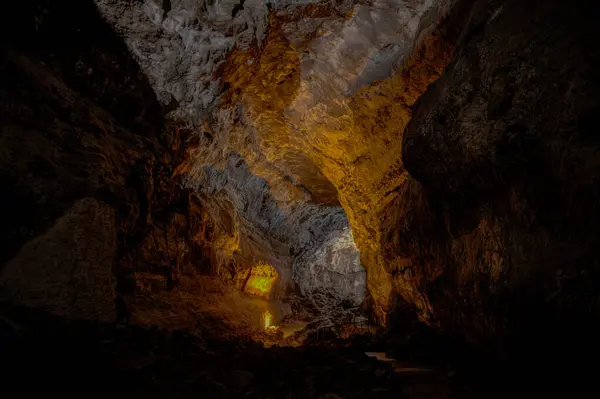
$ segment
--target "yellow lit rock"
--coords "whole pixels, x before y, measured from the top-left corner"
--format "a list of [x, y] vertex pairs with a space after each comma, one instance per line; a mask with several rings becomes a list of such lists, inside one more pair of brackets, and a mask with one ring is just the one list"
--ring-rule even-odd
[[266, 330], [277, 330], [277, 326], [274, 325], [274, 319], [272, 314], [270, 311], [266, 310], [263, 314], [264, 328]]
[[259, 263], [251, 268], [248, 278], [244, 286], [244, 292], [250, 294], [268, 298], [278, 278], [278, 274], [274, 267], [270, 265], [262, 263]]
[[[318, 202], [327, 202], [324, 198], [336, 197], [348, 215], [356, 243], [361, 253], [361, 262], [367, 271], [367, 284], [373, 300], [375, 312], [383, 323], [389, 306], [393, 284], [382, 256], [381, 241], [381, 219], [383, 210], [398, 195], [407, 175], [401, 160], [402, 144], [402, 132], [411, 117], [411, 107], [428, 86], [438, 78], [452, 56], [452, 46], [437, 35], [426, 36], [421, 41], [419, 50], [408, 58], [399, 72], [384, 80], [376, 81], [357, 90], [349, 96], [332, 86], [333, 76], [305, 71], [307, 79], [300, 79], [300, 60], [296, 51], [283, 33], [281, 22], [272, 17], [270, 32], [258, 61], [252, 63], [252, 68], [243, 67], [258, 51], [233, 51], [225, 69], [224, 82], [230, 86], [224, 104], [240, 102], [244, 105], [245, 119], [256, 136], [263, 160], [249, 163], [251, 169], [271, 182], [268, 169], [286, 170], [316, 195]], [[249, 149], [236, 145], [236, 151], [245, 154]]]
[[[302, 21], [308, 16], [316, 16], [323, 12], [320, 7], [299, 7], [294, 12], [283, 16], [271, 12], [268, 34], [261, 48], [233, 49], [222, 69], [222, 94], [219, 107], [212, 113], [210, 140], [193, 150], [188, 159], [193, 164], [186, 168], [192, 180], [201, 181], [205, 164], [225, 169], [227, 154], [239, 153], [253, 175], [262, 177], [268, 182], [270, 192], [280, 210], [291, 209], [299, 202], [308, 200], [318, 204], [341, 205], [347, 215], [367, 276], [367, 285], [375, 314], [382, 324], [391, 305], [392, 290], [413, 302], [414, 283], [394, 280], [390, 272], [396, 266], [384, 258], [382, 227], [385, 208], [402, 194], [408, 175], [401, 160], [403, 131], [410, 119], [415, 102], [440, 75], [452, 57], [453, 47], [442, 35], [426, 30], [411, 33], [420, 36], [416, 45], [401, 56], [402, 61], [385, 77], [365, 76], [370, 61], [385, 49], [377, 41], [388, 34], [395, 34], [396, 23], [375, 28], [363, 9], [348, 10], [325, 27], [302, 31]], [[271, 280], [251, 276], [244, 288], [264, 297]], [[427, 302], [417, 306], [427, 311]], [[327, 36], [319, 36], [321, 31], [329, 31]], [[373, 35], [380, 27], [386, 31]]]

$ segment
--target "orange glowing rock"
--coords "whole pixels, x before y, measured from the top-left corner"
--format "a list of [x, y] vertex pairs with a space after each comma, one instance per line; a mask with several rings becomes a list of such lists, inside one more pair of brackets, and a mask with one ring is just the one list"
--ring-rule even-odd
[[245, 292], [250, 294], [264, 297], [268, 297], [277, 279], [278, 275], [277, 271], [270, 265], [261, 263], [252, 267], [250, 274], [244, 288]]
[[[349, 95], [335, 81], [343, 76], [316, 67], [303, 79], [301, 72], [301, 57], [284, 30], [306, 17], [331, 16], [330, 9], [310, 4], [283, 18], [273, 11], [270, 15], [270, 28], [262, 50], [255, 46], [248, 50], [233, 49], [224, 65], [222, 79], [224, 92], [220, 105], [225, 108], [243, 104], [244, 116], [252, 136], [239, 135], [238, 131], [229, 138], [228, 144], [244, 157], [253, 173], [268, 180], [286, 202], [288, 191], [300, 200], [304, 194], [278, 182], [283, 179], [279, 171], [288, 170], [315, 195], [313, 199], [322, 203], [341, 204], [349, 219], [355, 242], [361, 253], [361, 262], [367, 271], [367, 282], [376, 318], [385, 324], [386, 313], [392, 304], [394, 287], [400, 287], [405, 297], [417, 302], [419, 309], [429, 309], [416, 287], [409, 288], [405, 279], [395, 283], [389, 271], [389, 261], [383, 261], [381, 218], [390, 203], [407, 191], [408, 174], [401, 159], [404, 126], [408, 124], [416, 101], [444, 71], [452, 56], [454, 39], [445, 37], [441, 30], [419, 38], [413, 53], [407, 54], [399, 71], [386, 78], [363, 85]], [[248, 148], [249, 136], [260, 141], [260, 156]], [[359, 17], [350, 10], [339, 16], [348, 21]], [[343, 39], [332, 34], [328, 49]], [[343, 63], [348, 72], [361, 64]], [[309, 50], [320, 52], [318, 45]], [[251, 288], [259, 295], [262, 290]]]
[[272, 313], [267, 310], [263, 313], [264, 329], [267, 330], [276, 330], [278, 326], [273, 325], [273, 317]]

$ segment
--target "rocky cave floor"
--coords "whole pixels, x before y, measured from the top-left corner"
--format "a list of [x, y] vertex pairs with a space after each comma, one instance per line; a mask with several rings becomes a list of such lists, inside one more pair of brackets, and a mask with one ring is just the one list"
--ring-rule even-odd
[[330, 342], [318, 342], [299, 348], [273, 346], [268, 348], [249, 339], [229, 339], [217, 320], [205, 324], [203, 330], [169, 332], [155, 327], [128, 326], [67, 320], [36, 310], [3, 306], [0, 322], [0, 355], [5, 365], [11, 365], [3, 372], [4, 388], [25, 394], [42, 391], [46, 394], [56, 393], [61, 395], [104, 394], [119, 397], [144, 397], [272, 398], [435, 398], [454, 397], [451, 392], [451, 381], [430, 370], [406, 367], [369, 357], [364, 353], [368, 345], [347, 340], [341, 346]]
[[331, 336], [313, 336], [299, 347], [273, 345], [268, 347], [254, 337], [242, 338], [217, 318], [205, 318], [203, 325], [193, 330], [168, 330], [160, 327], [88, 322], [62, 318], [39, 310], [4, 304], [0, 304], [0, 358], [2, 362], [2, 391], [28, 395], [93, 396], [163, 398], [316, 398], [325, 399], [348, 398], [466, 399], [485, 398], [502, 398], [526, 395], [536, 397], [581, 397], [576, 392], [593, 392], [593, 366], [561, 362], [557, 357], [548, 367], [530, 369], [520, 376], [514, 373], [519, 367], [496, 361], [492, 362], [463, 353], [463, 363], [445, 363], [444, 356], [458, 348], [440, 347], [440, 341], [423, 339], [423, 334], [418, 334], [417, 342], [410, 339], [400, 355], [409, 361], [396, 360], [385, 357], [385, 340], [375, 335], [357, 335], [347, 339]]

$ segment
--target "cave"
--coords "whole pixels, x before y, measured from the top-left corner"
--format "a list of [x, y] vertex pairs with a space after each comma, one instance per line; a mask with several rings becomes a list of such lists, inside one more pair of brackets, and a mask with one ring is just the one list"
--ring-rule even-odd
[[1, 44], [0, 195], [0, 353], [5, 394], [109, 395], [118, 397], [299, 398], [432, 398], [581, 397], [594, 393], [600, 353], [600, 31], [600, 5], [593, 1], [529, 0], [226, 0], [33, 0], [5, 4]]

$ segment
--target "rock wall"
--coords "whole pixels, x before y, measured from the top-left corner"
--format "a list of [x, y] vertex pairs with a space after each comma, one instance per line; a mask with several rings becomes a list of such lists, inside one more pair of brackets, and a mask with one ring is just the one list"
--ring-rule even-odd
[[[246, 158], [251, 169], [277, 187], [276, 194], [284, 198], [292, 197], [293, 188], [278, 182], [285, 181], [304, 189], [310, 196], [310, 201], [342, 205], [348, 217], [356, 244], [361, 252], [361, 262], [367, 271], [368, 286], [376, 315], [382, 323], [391, 305], [392, 285], [380, 248], [381, 217], [386, 205], [393, 200], [407, 175], [401, 160], [402, 137], [398, 132], [408, 122], [414, 102], [442, 72], [451, 57], [454, 41], [460, 32], [468, 2], [460, 2], [450, 14], [450, 3], [337, 3], [323, 3], [274, 9], [270, 15], [270, 25], [263, 47], [259, 50], [233, 50], [224, 68], [224, 93], [221, 99], [221, 108], [213, 114], [212, 125], [215, 131], [215, 148], [234, 149]], [[196, 156], [197, 162], [217, 161], [200, 152]]]
[[79, 201], [44, 234], [26, 243], [17, 254], [5, 267], [0, 277], [0, 288], [3, 298], [18, 303], [47, 310], [64, 317], [109, 322], [115, 320], [115, 285], [112, 268], [117, 249], [115, 225], [115, 213], [112, 208], [91, 198], [86, 198]]
[[[120, 33], [152, 84], [159, 100], [171, 111], [170, 117], [198, 127], [198, 142], [189, 152], [188, 162], [177, 173], [187, 173], [187, 185], [197, 193], [206, 212], [213, 219], [210, 242], [204, 245], [215, 268], [230, 275], [260, 261], [274, 265], [281, 275], [281, 293], [297, 285], [304, 293], [315, 285], [293, 278], [305, 272], [297, 269], [314, 270], [312, 266], [303, 266], [308, 260], [300, 260], [304, 253], [323, 247], [332, 231], [347, 229], [348, 223], [337, 198], [337, 191], [307, 153], [297, 151], [281, 154], [274, 160], [269, 159], [272, 155], [263, 148], [267, 136], [261, 132], [262, 124], [257, 127], [242, 120], [251, 117], [241, 107], [239, 87], [263, 98], [252, 97], [252, 101], [270, 104], [279, 108], [294, 96], [294, 88], [287, 84], [278, 84], [288, 73], [283, 71], [269, 72], [274, 67], [287, 69], [287, 56], [293, 64], [298, 58], [278, 21], [287, 18], [296, 21], [302, 16], [292, 2], [265, 3], [261, 1], [212, 3], [203, 1], [136, 2], [97, 0], [96, 5], [108, 22]], [[313, 30], [328, 19], [327, 11], [335, 12], [336, 18], [350, 12], [353, 3], [328, 2], [318, 6], [314, 13], [319, 20], [307, 28]], [[347, 274], [346, 257], [330, 257], [323, 265], [342, 276]], [[340, 294], [346, 295], [348, 290], [342, 284], [328, 280]], [[346, 245], [355, 264], [358, 251], [353, 245]], [[365, 279], [363, 273], [354, 269], [347, 278]], [[252, 56], [259, 52], [266, 58], [253, 64]], [[281, 149], [289, 147], [284, 141], [273, 143]], [[280, 17], [270, 10], [275, 8], [284, 10]], [[258, 68], [260, 74], [252, 76], [254, 68]], [[263, 111], [254, 108], [252, 116]], [[359, 281], [356, 288], [365, 285]], [[309, 235], [298, 238], [299, 233]]]
[[510, 1], [476, 1], [447, 72], [420, 98], [403, 138], [403, 162], [413, 178], [403, 185], [399, 198], [387, 208], [384, 229], [386, 257], [401, 303], [417, 308], [421, 318], [477, 344], [508, 351], [542, 354], [542, 358], [570, 351], [575, 355], [577, 345], [593, 346], [598, 314], [598, 198], [598, 124], [594, 116], [598, 109], [599, 55], [593, 38], [598, 37], [598, 7], [585, 1], [575, 8], [560, 1], [524, 2]]
[[[357, 270], [355, 245], [342, 244], [350, 256], [325, 256], [338, 251], [335, 246], [348, 241], [349, 232], [344, 212], [352, 229], [352, 237], [360, 251], [360, 262], [367, 271], [368, 288], [376, 316], [384, 324], [386, 313], [392, 305], [392, 283], [381, 246], [381, 222], [385, 208], [397, 195], [407, 175], [401, 160], [402, 135], [398, 133], [410, 118], [412, 105], [448, 64], [471, 1], [323, 1], [298, 4], [294, 2], [228, 2], [211, 4], [205, 1], [135, 2], [97, 0], [98, 9], [127, 43], [163, 104], [171, 110], [171, 117], [196, 126], [198, 141], [177, 173], [185, 174], [188, 186], [198, 193], [203, 207], [215, 219], [212, 242], [204, 246], [217, 268], [232, 273], [260, 260], [276, 266], [287, 285], [292, 279], [303, 293], [329, 281], [341, 293], [354, 297], [364, 284], [351, 282], [362, 274]], [[296, 235], [312, 230], [310, 242], [297, 242]]]
[[[580, 287], [585, 286], [578, 272], [594, 280], [595, 211], [591, 199], [596, 197], [593, 173], [595, 143], [590, 132], [589, 108], [593, 110], [592, 87], [595, 54], [582, 45], [595, 35], [590, 22], [572, 29], [578, 16], [589, 22], [586, 8], [571, 9], [561, 18], [560, 4], [521, 7], [515, 2], [458, 1], [383, 3], [322, 2], [313, 4], [272, 6], [268, 14], [268, 30], [250, 46], [234, 46], [222, 67], [219, 106], [213, 108], [202, 125], [203, 147], [191, 152], [187, 184], [204, 185], [207, 164], [226, 170], [232, 152], [242, 157], [249, 172], [266, 180], [277, 209], [291, 209], [305, 203], [340, 204], [346, 213], [367, 275], [367, 284], [375, 316], [384, 324], [390, 310], [409, 309], [423, 320], [478, 344], [520, 330], [519, 323], [531, 325], [564, 306], [563, 298], [583, 306], [584, 299], [563, 292], [565, 279]], [[326, 270], [309, 261], [306, 267], [294, 271], [299, 281], [315, 281]], [[266, 227], [279, 218], [276, 212], [257, 214]], [[278, 253], [264, 250], [275, 241], [267, 238], [253, 252]], [[523, 300], [522, 312], [507, 310]], [[557, 200], [557, 207], [548, 206], [542, 198]], [[574, 250], [581, 261], [573, 262]], [[304, 230], [293, 224], [292, 232]], [[288, 220], [294, 212], [283, 212]], [[252, 228], [241, 235], [252, 236]]]
[[[212, 249], [215, 253], [213, 266], [226, 271], [233, 263], [233, 268], [242, 270], [259, 262], [264, 262], [273, 266], [278, 270], [279, 276], [276, 298], [296, 288], [303, 294], [308, 294], [318, 288], [331, 290], [344, 298], [351, 296], [356, 303], [364, 299], [364, 271], [360, 265], [359, 252], [351, 240], [351, 233], [346, 216], [340, 207], [293, 201], [288, 201], [287, 206], [281, 206], [281, 202], [274, 199], [267, 182], [262, 178], [253, 175], [244, 160], [237, 154], [231, 154], [224, 170], [220, 171], [211, 166], [203, 165], [203, 172], [193, 170], [187, 184], [197, 192], [203, 207], [214, 221]], [[330, 278], [325, 275], [336, 275], [340, 278]]]
[[[3, 95], [0, 176], [8, 194], [1, 199], [7, 210], [22, 204], [27, 211], [8, 217], [0, 231], [9, 249], [0, 253], [3, 264], [16, 255], [24, 243], [46, 232], [82, 198], [92, 198], [116, 220], [117, 259], [115, 271], [119, 296], [134, 291], [139, 276], [174, 288], [181, 265], [191, 264], [202, 273], [234, 281], [250, 267], [263, 262], [275, 266], [280, 277], [276, 297], [296, 289], [305, 295], [359, 303], [366, 284], [374, 317], [383, 324], [407, 309], [429, 324], [479, 345], [505, 346], [522, 336], [531, 342], [553, 323], [582, 327], [597, 314], [597, 151], [596, 122], [598, 77], [595, 20], [598, 8], [587, 2], [569, 8], [557, 0], [520, 3], [513, 0], [347, 1], [290, 2], [174, 0], [98, 0], [70, 6], [55, 1], [41, 0], [35, 5], [14, 5], [10, 15], [23, 15], [3, 27], [2, 90]], [[560, 338], [564, 330], [555, 328], [550, 336]], [[175, 126], [164, 126], [164, 113]], [[66, 18], [76, 10], [79, 20]]]
[[254, 41], [261, 42], [264, 37], [266, 26], [267, 4], [262, 0], [213, 2], [202, 0], [151, 0], [136, 2], [120, 0], [94, 0], [98, 8], [109, 23], [124, 36], [125, 41], [152, 85], [160, 102], [169, 105], [173, 117], [201, 122], [204, 110], [210, 109], [219, 93], [218, 72], [233, 46], [247, 47]]
[[159, 137], [162, 129], [162, 107], [154, 100], [154, 94], [127, 48], [102, 19], [91, 2], [70, 3], [41, 0], [36, 2], [12, 3], [4, 9], [11, 17], [2, 27], [0, 55], [0, 95], [2, 99], [0, 131], [0, 182], [2, 186], [1, 204], [6, 216], [0, 226], [0, 237], [3, 244], [0, 251], [0, 300], [17, 302], [46, 309], [64, 316], [107, 321], [115, 319], [115, 295], [121, 292], [114, 279], [118, 259], [145, 226], [144, 202], [145, 190], [136, 185], [140, 180], [151, 181], [151, 176], [143, 166], [158, 158], [167, 148]]
[[[407, 175], [400, 159], [402, 137], [396, 131], [410, 120], [410, 108], [429, 84], [440, 75], [452, 52], [452, 35], [437, 33], [437, 26], [448, 18], [451, 1], [371, 2], [330, 1], [299, 4], [255, 2], [209, 4], [202, 1], [170, 1], [168, 11], [153, 1], [134, 3], [118, 1], [97, 1], [98, 8], [125, 40], [152, 83], [160, 101], [174, 110], [171, 115], [196, 124], [199, 140], [179, 172], [187, 175], [187, 185], [200, 194], [203, 205], [211, 209], [210, 215], [223, 215], [213, 249], [217, 263], [231, 269], [260, 260], [277, 266], [283, 276], [297, 276], [296, 283], [301, 286], [304, 280], [334, 281], [320, 278], [327, 268], [343, 275], [355, 259], [338, 258], [343, 264], [299, 260], [304, 249], [297, 246], [292, 237], [311, 228], [317, 232], [311, 243], [312, 252], [325, 244], [328, 231], [348, 229], [336, 221], [343, 208], [352, 227], [354, 241], [361, 252], [361, 263], [368, 270], [369, 288], [378, 318], [383, 321], [390, 304], [391, 286], [379, 245], [381, 213]], [[223, 175], [220, 171], [232, 170], [231, 157], [239, 157], [249, 172]], [[302, 220], [298, 215], [323, 212], [328, 209], [331, 226], [322, 225], [318, 217]], [[346, 292], [347, 281], [333, 285]], [[253, 200], [239, 196], [257, 196]]]
[[[276, 265], [281, 276], [278, 296], [295, 289], [308, 293], [315, 288], [314, 282], [297, 285], [293, 282], [294, 271], [307, 262], [320, 262], [342, 277], [347, 272], [346, 259], [357, 262], [358, 250], [346, 242], [344, 255], [330, 257], [323, 245], [333, 245], [335, 232], [349, 228], [342, 208], [311, 202], [306, 190], [286, 181], [273, 187], [250, 171], [242, 157], [219, 147], [219, 163], [193, 164], [203, 178], [187, 181], [194, 193], [182, 189], [178, 182], [181, 171], [173, 169], [181, 160], [181, 150], [189, 146], [188, 159], [196, 151], [212, 152], [210, 127], [191, 136], [183, 100], [181, 107], [159, 94], [183, 83], [159, 68], [154, 80], [143, 58], [130, 40], [125, 44], [100, 17], [99, 8], [87, 1], [72, 7], [59, 1], [41, 0], [34, 4], [12, 5], [9, 11], [16, 17], [3, 28], [2, 91], [4, 101], [2, 129], [1, 180], [7, 194], [1, 198], [7, 209], [21, 208], [2, 225], [3, 250], [0, 257], [6, 269], [3, 300], [15, 300], [79, 316], [78, 308], [63, 310], [63, 295], [40, 295], [44, 283], [52, 291], [53, 278], [67, 286], [72, 279], [64, 268], [46, 268], [31, 259], [47, 257], [50, 263], [66, 267], [79, 252], [88, 254], [72, 270], [85, 270], [95, 259], [104, 272], [114, 273], [116, 286], [106, 287], [102, 277], [72, 289], [83, 296], [97, 284], [106, 289], [108, 302], [117, 297], [117, 313], [126, 318], [123, 299], [136, 293], [149, 294], [176, 289], [184, 273], [215, 276], [226, 282], [257, 262], [266, 261]], [[68, 223], [75, 232], [65, 234], [60, 220], [69, 219], [72, 207], [84, 198], [97, 203], [115, 224], [106, 234], [116, 239], [116, 248], [100, 248], [84, 239], [74, 241], [72, 250], [56, 256], [53, 236], [79, 234], [87, 236], [94, 221], [79, 217]], [[140, 10], [147, 14], [149, 3], [112, 2], [119, 16], [128, 21]], [[37, 274], [35, 288], [13, 277], [24, 274]], [[162, 114], [171, 111], [171, 120], [180, 119], [176, 126], [163, 124]], [[327, 289], [339, 287], [339, 296], [351, 295], [346, 288], [332, 280]], [[364, 273], [352, 271], [350, 278], [364, 281]], [[313, 249], [321, 249], [322, 255], [305, 260]], [[354, 302], [360, 302], [363, 292], [354, 291]], [[72, 11], [81, 16], [77, 21], [67, 18]], [[52, 241], [43, 245], [34, 245], [32, 240]], [[142, 35], [147, 46], [152, 36]], [[174, 60], [183, 69], [190, 65]], [[161, 87], [158, 78], [169, 81]]]

